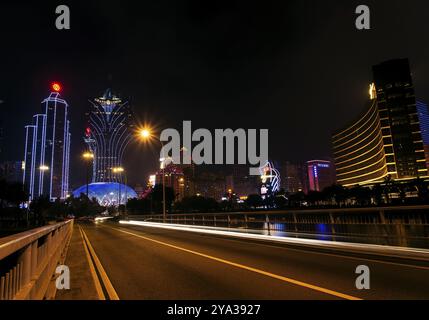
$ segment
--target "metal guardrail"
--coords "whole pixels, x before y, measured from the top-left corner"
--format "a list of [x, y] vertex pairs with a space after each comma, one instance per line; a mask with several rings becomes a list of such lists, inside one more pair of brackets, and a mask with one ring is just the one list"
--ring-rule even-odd
[[25, 300], [29, 299], [34, 300], [50, 299], [55, 295], [54, 274], [57, 266], [65, 257], [65, 252], [71, 236], [73, 228], [73, 220], [39, 228], [4, 238], [0, 238], [0, 261], [6, 270], [0, 270], [0, 300]]
[[[351, 237], [371, 241], [372, 243], [405, 246], [429, 247], [429, 206], [405, 206], [401, 207], [355, 208], [270, 211], [241, 212], [231, 213], [213, 213], [203, 214], [199, 213], [179, 214], [168, 214], [165, 223], [251, 230], [262, 230], [268, 234], [279, 232], [298, 234], [326, 235], [332, 238]], [[134, 220], [141, 220], [153, 222], [163, 222], [163, 215], [141, 215], [129, 217]]]

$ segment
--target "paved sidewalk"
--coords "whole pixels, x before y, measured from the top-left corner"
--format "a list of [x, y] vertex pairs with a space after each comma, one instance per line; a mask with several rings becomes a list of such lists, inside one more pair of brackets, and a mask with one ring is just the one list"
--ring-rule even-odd
[[91, 274], [87, 256], [85, 252], [83, 240], [79, 230], [78, 224], [75, 224], [65, 263], [70, 269], [70, 290], [57, 291], [55, 299], [58, 300], [99, 300], [93, 278]]

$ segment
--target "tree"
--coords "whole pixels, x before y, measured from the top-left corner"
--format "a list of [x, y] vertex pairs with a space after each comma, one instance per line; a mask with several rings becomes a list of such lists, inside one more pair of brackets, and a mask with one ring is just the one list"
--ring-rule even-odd
[[2, 179], [0, 181], [0, 210], [4, 208], [6, 199], [7, 197], [7, 193], [8, 185], [6, 181]]
[[364, 187], [358, 185], [349, 190], [351, 196], [355, 199], [356, 204], [359, 206], [367, 206], [371, 204], [371, 199], [372, 193], [370, 188]]
[[[67, 214], [72, 215], [76, 217], [95, 216], [100, 214], [105, 211], [104, 207], [100, 206], [96, 198], [89, 199], [85, 194], [81, 194], [79, 198], [70, 197], [67, 202], [68, 203], [65, 210], [67, 210]], [[62, 215], [62, 212], [56, 212], [57, 215]]]
[[20, 183], [11, 183], [7, 185], [6, 196], [6, 200], [13, 205], [18, 208], [21, 204], [28, 200], [28, 195], [24, 190], [24, 186]]
[[28, 194], [24, 190], [24, 186], [20, 183], [10, 183], [2, 179], [0, 182], [0, 215], [2, 220], [5, 215], [13, 216], [17, 224], [18, 224], [24, 211], [20, 205], [28, 200]]
[[422, 203], [428, 203], [429, 201], [429, 183], [420, 178], [418, 178], [412, 182], [414, 188], [417, 190], [419, 199]]
[[128, 214], [142, 214], [151, 213], [151, 206], [150, 202], [151, 200], [147, 198], [143, 199], [139, 199], [135, 198], [133, 199], [129, 199], [126, 206]]
[[250, 195], [249, 195], [245, 202], [248, 207], [251, 208], [255, 209], [259, 208], [263, 205], [263, 201], [261, 196], [257, 194], [252, 194]]
[[371, 190], [372, 196], [376, 205], [379, 206], [381, 206], [383, 202], [383, 192], [384, 194], [383, 188], [380, 184], [376, 184]]
[[332, 205], [343, 206], [347, 200], [349, 196], [349, 194], [348, 190], [344, 187], [340, 185], [334, 185], [324, 189], [322, 192], [322, 199]]
[[[158, 212], [162, 212], [163, 192], [163, 186], [160, 184], [154, 187], [151, 194], [153, 200], [156, 206]], [[175, 199], [175, 193], [173, 189], [169, 187], [165, 187], [166, 208], [169, 211], [171, 211], [171, 206]]]
[[306, 199], [306, 194], [305, 196], [304, 192], [300, 192], [293, 194], [289, 195], [289, 206], [293, 208], [301, 207], [303, 203], [304, 203]]
[[186, 197], [181, 200], [175, 204], [175, 209], [182, 212], [196, 212], [205, 213], [214, 211], [219, 210], [219, 205], [214, 198], [207, 198], [199, 196], [193, 196], [191, 197]]
[[52, 205], [48, 197], [40, 197], [38, 198], [33, 200], [30, 205], [30, 210], [33, 214], [34, 220], [34, 225], [38, 226], [42, 226], [46, 223], [46, 219], [48, 212]]
[[286, 195], [282, 194], [277, 194], [274, 199], [275, 207], [278, 209], [283, 209], [287, 206], [288, 202]]
[[307, 194], [306, 198], [309, 203], [313, 206], [315, 206], [319, 204], [323, 199], [322, 193], [317, 191], [311, 191]]
[[383, 192], [387, 205], [391, 204], [391, 198], [390, 194], [393, 192], [394, 184], [394, 180], [393, 180], [391, 175], [389, 175], [384, 179]]

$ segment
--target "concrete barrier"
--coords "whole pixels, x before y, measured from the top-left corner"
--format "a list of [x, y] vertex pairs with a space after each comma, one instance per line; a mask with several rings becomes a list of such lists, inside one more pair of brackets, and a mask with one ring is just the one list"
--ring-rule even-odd
[[50, 299], [54, 297], [56, 291], [55, 282], [55, 273], [56, 267], [64, 261], [67, 247], [71, 237], [73, 228], [73, 220], [35, 229], [0, 239], [0, 259], [3, 270], [0, 269], [0, 300], [25, 300], [29, 299], [34, 300]]

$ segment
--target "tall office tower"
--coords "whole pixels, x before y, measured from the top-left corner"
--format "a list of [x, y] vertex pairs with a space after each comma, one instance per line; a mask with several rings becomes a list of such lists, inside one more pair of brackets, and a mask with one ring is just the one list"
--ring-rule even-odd
[[195, 166], [195, 174], [193, 182], [193, 191], [196, 193], [192, 195], [199, 195], [208, 198], [212, 198], [216, 200], [216, 201], [220, 201], [227, 191], [225, 175], [224, 171], [220, 168], [216, 166], [207, 165]]
[[35, 167], [36, 163], [35, 158], [35, 145], [34, 141], [35, 133], [35, 129], [36, 129], [34, 125], [29, 125], [25, 127], [25, 150], [23, 164], [23, 170], [24, 168], [23, 177], [23, 182], [25, 189], [29, 195], [29, 199], [31, 200], [37, 197], [34, 193], [34, 176], [36, 172], [36, 168]]
[[417, 110], [413, 84], [408, 59], [399, 59], [386, 62], [373, 67], [374, 82], [370, 86], [370, 100], [361, 116], [348, 127], [335, 133], [332, 138], [338, 183], [344, 186], [363, 185], [382, 182], [388, 177], [399, 181], [428, 176], [428, 169], [426, 163], [421, 126]]
[[53, 92], [42, 103], [45, 113], [33, 116], [33, 124], [26, 127], [26, 133], [25, 152], [23, 166], [24, 171], [23, 176], [23, 182], [31, 200], [41, 196], [48, 196], [51, 201], [58, 199], [64, 199], [68, 196], [70, 143], [71, 137], [70, 130], [70, 123], [68, 119], [68, 105], [66, 101], [61, 98], [59, 92], [61, 88], [57, 83], [52, 86]]
[[128, 102], [124, 102], [118, 97], [114, 95], [109, 88], [102, 97], [90, 101], [92, 105], [91, 111], [87, 114], [89, 122], [86, 130], [84, 139], [90, 150], [94, 155], [93, 166], [93, 173], [92, 182], [113, 182], [122, 183], [123, 175], [114, 174], [113, 168], [123, 167], [122, 162], [125, 150], [132, 137], [132, 116], [131, 109]]
[[175, 196], [175, 200], [182, 200], [185, 196], [186, 183], [185, 176], [181, 167], [172, 163], [167, 165], [164, 170], [159, 170], [156, 174], [155, 185], [162, 185], [163, 181], [163, 172], [165, 176], [164, 178], [165, 186], [173, 189]]
[[243, 198], [251, 194], [258, 194], [260, 186], [261, 180], [259, 176], [249, 176], [249, 166], [245, 165], [236, 165], [228, 166], [226, 181], [226, 187], [227, 191], [232, 190], [238, 197]]
[[295, 163], [287, 161], [282, 164], [281, 169], [282, 183], [281, 187], [288, 193], [292, 194], [296, 193], [301, 192], [307, 193], [308, 189], [308, 185], [307, 181], [308, 171], [307, 165], [303, 163]]
[[335, 184], [335, 169], [330, 161], [320, 160], [313, 160], [307, 162], [308, 176], [308, 187], [309, 191], [322, 191], [326, 188], [331, 186]]
[[9, 182], [17, 183], [21, 183], [22, 181], [22, 161], [5, 161], [0, 163], [0, 179], [3, 179]]
[[424, 147], [426, 159], [427, 168], [429, 169], [429, 111], [428, 106], [427, 104], [420, 101], [417, 101], [417, 107], [422, 135]]

